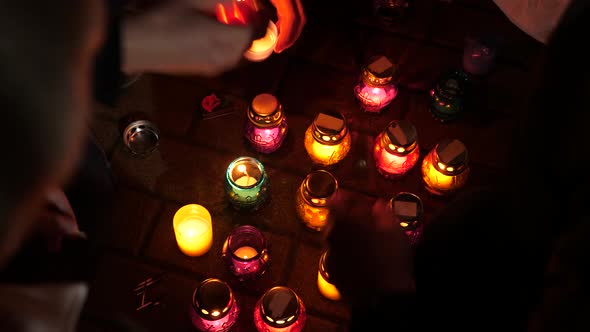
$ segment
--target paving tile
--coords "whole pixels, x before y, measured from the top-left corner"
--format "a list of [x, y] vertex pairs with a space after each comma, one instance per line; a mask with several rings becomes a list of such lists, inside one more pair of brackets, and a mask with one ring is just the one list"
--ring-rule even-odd
[[317, 277], [319, 260], [322, 253], [322, 249], [311, 247], [303, 244], [298, 247], [296, 259], [291, 271], [287, 286], [293, 289], [299, 295], [306, 306], [311, 310], [320, 314], [332, 317], [336, 317], [344, 321], [348, 321], [350, 317], [350, 310], [347, 304], [342, 301], [332, 301], [327, 299], [322, 296], [317, 287]]
[[305, 326], [305, 330], [308, 331], [334, 332], [342, 332], [341, 327], [337, 324], [333, 322], [323, 319], [310, 315], [308, 315]]
[[97, 238], [100, 245], [125, 251], [136, 255], [144, 238], [149, 231], [149, 226], [153, 224], [162, 206], [161, 202], [143, 193], [134, 190], [119, 186], [115, 194], [113, 213], [112, 217], [104, 219], [102, 223], [97, 226]]
[[458, 66], [462, 64], [462, 53], [455, 50], [433, 45], [425, 41], [414, 41], [401, 38], [386, 32], [376, 31], [369, 36], [364, 52], [363, 61], [365, 62], [374, 55], [379, 54], [387, 55], [397, 65], [397, 70], [395, 78], [400, 85], [407, 88], [415, 90], [426, 90], [430, 88], [440, 74], [449, 68]]
[[215, 77], [208, 77], [190, 76], [184, 77], [188, 80], [196, 83], [214, 92], [228, 93], [242, 97], [249, 100], [260, 93], [268, 92], [272, 93], [277, 90], [281, 79], [287, 67], [290, 58], [285, 54], [273, 54], [267, 59], [261, 62], [248, 62], [245, 60], [235, 68], [220, 75]]
[[525, 109], [526, 102], [529, 96], [530, 91], [534, 85], [534, 75], [530, 72], [525, 71], [508, 65], [498, 64], [489, 74], [477, 80], [475, 95], [475, 107], [483, 108], [506, 114], [514, 114], [511, 116], [516, 117], [521, 114]]
[[361, 16], [357, 21], [361, 25], [373, 27], [395, 33], [401, 35], [419, 39], [427, 39], [432, 28], [432, 22], [436, 0], [424, 0], [422, 1], [413, 1], [413, 6], [406, 16], [396, 20], [385, 23], [380, 20], [375, 15], [373, 11], [366, 15]]
[[370, 33], [370, 30], [359, 28], [351, 24], [342, 24], [318, 23], [313, 22], [307, 24], [298, 41], [284, 54], [300, 57], [314, 63], [338, 68], [344, 71], [356, 71], [358, 67], [361, 54], [364, 47], [365, 40]]
[[117, 144], [122, 144], [122, 137], [118, 125], [116, 121], [97, 116], [94, 116], [92, 120], [90, 125], [91, 131], [95, 138], [98, 144], [102, 149], [105, 153], [107, 157], [110, 156], [114, 149]]
[[[263, 232], [269, 243], [269, 250], [271, 262], [269, 269], [260, 279], [253, 282], [241, 283], [229, 272], [221, 256], [223, 243], [234, 227], [238, 225], [249, 224], [259, 226], [255, 223], [248, 223], [249, 219], [236, 217], [215, 209], [209, 209], [209, 205], [203, 204], [212, 215], [213, 233], [213, 243], [211, 249], [204, 255], [197, 257], [190, 257], [183, 254], [177, 245], [172, 225], [173, 215], [182, 205], [167, 204], [158, 223], [155, 227], [149, 244], [145, 253], [148, 257], [203, 275], [216, 276], [225, 280], [238, 290], [250, 292], [255, 291], [259, 292], [265, 288], [270, 287], [284, 279], [283, 273], [288, 271], [287, 265], [289, 261], [287, 258], [292, 244], [292, 240], [284, 236], [268, 232]], [[197, 200], [195, 203], [200, 204]]]
[[445, 138], [456, 138], [462, 141], [467, 147], [470, 161], [498, 168], [506, 168], [509, 163], [508, 159], [511, 146], [512, 135], [516, 125], [515, 120], [507, 115], [496, 113], [483, 109], [476, 109], [466, 110], [462, 117], [453, 121], [444, 124], [435, 119], [428, 110], [428, 99], [425, 93], [421, 108], [416, 108], [407, 114], [406, 119], [417, 127], [419, 140], [423, 148], [430, 149], [434, 147], [436, 143]]
[[536, 58], [543, 47], [543, 45], [522, 31], [505, 16], [493, 14], [479, 10], [464, 7], [442, 2], [440, 2], [436, 17], [434, 19], [435, 29], [433, 29], [433, 40], [440, 43], [463, 50], [464, 44], [464, 39], [470, 34], [485, 34], [490, 33], [497, 34], [501, 40], [501, 45], [499, 49], [499, 58], [504, 58], [512, 62], [516, 62], [522, 65], [530, 64], [532, 59]]

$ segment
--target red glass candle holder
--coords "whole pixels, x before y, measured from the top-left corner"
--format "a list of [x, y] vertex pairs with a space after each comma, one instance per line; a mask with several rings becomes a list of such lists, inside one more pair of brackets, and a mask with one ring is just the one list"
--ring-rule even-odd
[[454, 139], [446, 139], [437, 144], [425, 157], [422, 164], [422, 171], [423, 179], [426, 189], [433, 194], [438, 195], [446, 195], [454, 193], [465, 185], [469, 176], [470, 171], [468, 163], [468, 156], [466, 147], [461, 141]]
[[361, 109], [367, 112], [380, 113], [382, 109], [389, 105], [397, 95], [398, 90], [397, 86], [393, 83], [393, 77], [395, 68], [391, 60], [384, 56], [377, 56], [370, 61], [362, 70], [360, 77], [354, 88], [354, 92], [357, 99], [360, 103]]
[[287, 122], [281, 105], [275, 96], [266, 93], [260, 94], [254, 98], [249, 107], [247, 113], [247, 119], [245, 127], [245, 136], [252, 148], [257, 151], [263, 153], [271, 153], [277, 150], [282, 144], [286, 137], [288, 128]]
[[419, 156], [419, 147], [417, 139], [417, 132], [415, 127], [407, 121], [401, 120], [395, 120], [390, 122], [387, 128], [377, 136], [374, 146], [374, 157], [377, 169], [381, 175], [387, 178], [394, 179], [402, 176], [412, 169], [417, 163]]
[[258, 301], [254, 310], [254, 322], [256, 327], [259, 332], [301, 332], [305, 326], [306, 318], [306, 310], [302, 301], [292, 289], [282, 286], [276, 286], [267, 291]]
[[194, 292], [190, 314], [192, 324], [198, 331], [217, 332], [227, 332], [235, 324], [239, 315], [239, 308], [232, 291], [228, 284], [221, 280], [213, 278], [209, 278], [201, 282]]
[[222, 251], [222, 256], [232, 274], [236, 276], [241, 281], [257, 279], [264, 274], [270, 262], [268, 251], [268, 246], [265, 236], [256, 227], [248, 225], [244, 225], [234, 228], [230, 234], [226, 239]]

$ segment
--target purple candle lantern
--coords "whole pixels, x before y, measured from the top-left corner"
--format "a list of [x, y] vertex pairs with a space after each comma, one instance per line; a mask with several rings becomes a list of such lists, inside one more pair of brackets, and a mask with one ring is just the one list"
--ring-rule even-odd
[[391, 60], [384, 56], [377, 56], [370, 61], [363, 69], [359, 79], [354, 88], [355, 95], [361, 105], [361, 109], [366, 112], [379, 113], [385, 107], [391, 103], [396, 96], [398, 91], [397, 87], [393, 82], [393, 77], [395, 68]]
[[228, 284], [223, 281], [214, 278], [210, 278], [201, 282], [194, 292], [190, 313], [192, 324], [198, 331], [217, 332], [227, 332], [235, 324], [239, 315], [239, 308], [232, 291]]
[[270, 262], [266, 240], [264, 236], [258, 229], [253, 226], [247, 225], [243, 225], [234, 228], [224, 243], [222, 251], [222, 256], [226, 263], [231, 273], [235, 275], [241, 281], [258, 279], [265, 271]]
[[245, 135], [246, 138], [254, 150], [261, 153], [271, 153], [277, 150], [282, 144], [286, 136], [288, 127], [284, 113], [281, 105], [278, 101], [276, 97], [271, 94], [265, 93], [256, 96], [251, 103], [247, 113], [248, 119], [246, 122]]
[[301, 332], [305, 326], [306, 318], [306, 310], [304, 304], [294, 291], [287, 287], [281, 286], [277, 286], [268, 290], [258, 301], [254, 310], [254, 322], [256, 327], [259, 332]]

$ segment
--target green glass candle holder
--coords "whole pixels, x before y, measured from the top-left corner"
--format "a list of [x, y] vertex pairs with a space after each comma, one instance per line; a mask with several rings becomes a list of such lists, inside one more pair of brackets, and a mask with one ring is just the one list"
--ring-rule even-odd
[[430, 105], [429, 110], [435, 118], [443, 122], [454, 120], [463, 112], [470, 82], [470, 79], [468, 74], [462, 70], [458, 69], [456, 70], [452, 70], [441, 75], [434, 86], [430, 91]]
[[257, 210], [267, 201], [269, 193], [269, 179], [261, 162], [254, 158], [250, 157], [239, 157], [232, 161], [227, 168], [224, 185], [227, 198], [232, 206], [239, 210]]

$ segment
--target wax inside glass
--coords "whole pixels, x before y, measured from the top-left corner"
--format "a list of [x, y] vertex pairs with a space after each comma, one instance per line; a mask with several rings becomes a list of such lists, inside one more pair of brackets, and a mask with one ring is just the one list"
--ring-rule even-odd
[[361, 81], [355, 88], [355, 93], [357, 97], [361, 103], [364, 110], [370, 112], [377, 112], [381, 111], [384, 107], [390, 104], [397, 94], [397, 89], [394, 84], [390, 84], [383, 86], [371, 86]]

